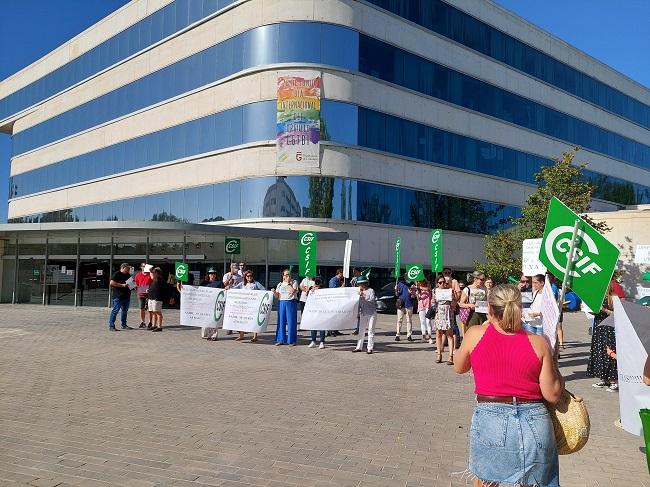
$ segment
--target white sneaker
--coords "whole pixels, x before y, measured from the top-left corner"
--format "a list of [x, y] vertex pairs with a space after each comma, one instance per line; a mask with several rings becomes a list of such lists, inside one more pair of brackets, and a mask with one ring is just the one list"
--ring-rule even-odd
[[592, 387], [597, 388], [608, 388], [609, 386], [609, 384], [605, 382], [601, 381], [601, 382], [593, 384], [592, 383]]
[[316, 346], [316, 342], [313, 341], [312, 340], [308, 346], [308, 348], [314, 348]]
[[321, 342], [318, 348], [320, 349], [324, 349], [325, 347], [324, 343], [322, 342]]
[[432, 338], [429, 338], [428, 342], [429, 344], [433, 344], [434, 342]]
[[618, 390], [618, 385], [617, 383], [613, 383], [605, 390], [608, 392], [617, 392]]

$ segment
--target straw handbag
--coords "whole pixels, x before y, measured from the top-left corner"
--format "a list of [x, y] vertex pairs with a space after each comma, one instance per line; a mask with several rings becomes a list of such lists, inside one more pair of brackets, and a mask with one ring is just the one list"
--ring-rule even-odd
[[575, 396], [565, 389], [563, 392], [559, 401], [555, 406], [548, 407], [552, 419], [558, 453], [560, 455], [565, 455], [577, 452], [584, 447], [588, 440], [590, 429], [590, 422], [588, 412], [585, 404], [582, 398]]

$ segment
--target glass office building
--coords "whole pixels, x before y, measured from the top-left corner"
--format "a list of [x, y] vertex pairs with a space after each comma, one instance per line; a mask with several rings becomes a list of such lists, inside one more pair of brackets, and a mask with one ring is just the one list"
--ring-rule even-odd
[[[202, 246], [241, 229], [280, 230], [312, 229], [333, 233], [318, 251], [324, 269], [342, 262], [342, 237], [353, 239], [353, 262], [378, 269], [391, 268], [394, 237], [401, 236], [403, 261], [428, 263], [428, 228], [445, 230], [445, 264], [466, 270], [483, 257], [482, 236], [508, 226], [534, 187], [534, 173], [567, 150], [580, 145], [579, 160], [589, 163], [584, 176], [594, 185], [594, 209], [604, 211], [650, 202], [650, 90], [491, 2], [460, 0], [135, 0], [0, 85], [0, 131], [12, 136], [9, 224], [1, 227], [3, 276], [2, 301], [16, 300], [17, 290], [8, 291], [9, 273], [20, 274], [21, 262], [34, 261], [25, 278], [45, 286], [53, 255], [81, 281], [84, 260], [119, 254], [115, 245], [124, 239], [145, 244], [127, 255], [137, 259], [161, 255], [152, 243], [183, 244], [180, 256], [196, 255], [193, 264], [199, 270], [212, 263], [226, 263], [221, 254], [192, 253], [185, 247], [198, 232], [182, 225], [215, 226], [200, 239]], [[276, 92], [278, 76], [305, 69], [319, 73], [322, 79], [320, 156], [317, 166], [279, 164], [276, 157]], [[242, 257], [265, 268], [290, 264], [296, 245], [287, 233], [282, 253], [268, 255], [263, 235]], [[137, 222], [178, 224], [161, 231], [135, 232]], [[107, 245], [108, 250], [80, 251], [92, 233], [93, 245]], [[71, 239], [64, 254], [56, 239]], [[105, 222], [122, 222], [128, 226], [107, 226]]]

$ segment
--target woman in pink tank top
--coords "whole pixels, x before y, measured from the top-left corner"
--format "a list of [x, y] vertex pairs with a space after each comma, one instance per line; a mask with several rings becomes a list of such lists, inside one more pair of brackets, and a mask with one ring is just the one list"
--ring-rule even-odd
[[488, 323], [467, 329], [461, 348], [457, 351], [454, 367], [459, 374], [473, 370], [477, 403], [470, 428], [469, 470], [475, 479], [474, 486], [508, 484], [559, 487], [559, 462], [551, 420], [544, 401], [554, 404], [558, 401], [564, 385], [545, 337], [527, 333], [522, 327], [521, 292], [513, 285], [499, 285], [491, 290], [488, 300]]

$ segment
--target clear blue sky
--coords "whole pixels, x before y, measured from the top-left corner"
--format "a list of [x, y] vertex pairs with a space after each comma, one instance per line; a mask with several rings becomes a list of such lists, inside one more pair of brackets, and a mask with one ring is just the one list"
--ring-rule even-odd
[[[600, 0], [497, 0], [503, 6], [650, 88], [650, 31], [647, 26], [650, 15], [650, 0], [627, 0], [623, 2]], [[127, 2], [122, 0], [1, 0], [0, 7], [0, 80], [5, 78], [31, 63]], [[8, 178], [10, 153], [10, 137], [0, 133], [0, 222], [6, 222]]]

